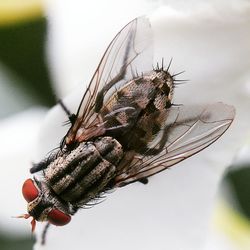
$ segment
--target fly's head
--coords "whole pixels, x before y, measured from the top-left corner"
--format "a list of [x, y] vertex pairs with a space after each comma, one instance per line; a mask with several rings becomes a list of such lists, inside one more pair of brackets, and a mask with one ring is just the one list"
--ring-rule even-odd
[[23, 218], [27, 219], [31, 217], [33, 218], [31, 222], [32, 232], [35, 231], [36, 221], [46, 221], [57, 226], [61, 226], [65, 225], [70, 222], [71, 219], [69, 206], [58, 199], [48, 187], [45, 182], [39, 181], [35, 179], [27, 179], [24, 183], [22, 187], [22, 192], [23, 196], [28, 203], [27, 210], [28, 213], [17, 217], [19, 218]]

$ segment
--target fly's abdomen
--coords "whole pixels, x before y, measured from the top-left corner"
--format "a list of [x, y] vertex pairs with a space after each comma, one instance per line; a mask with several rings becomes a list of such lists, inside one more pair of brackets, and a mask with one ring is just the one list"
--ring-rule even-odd
[[174, 79], [167, 71], [160, 69], [158, 70], [154, 70], [142, 76], [133, 79], [121, 88], [116, 91], [105, 104], [100, 113], [102, 114], [108, 134], [109, 135], [117, 139], [123, 146], [124, 150], [133, 150], [140, 153], [147, 151], [147, 146], [149, 142], [153, 141], [160, 131], [165, 121], [168, 114], [167, 110], [171, 107], [172, 95], [173, 97]]
[[74, 150], [57, 158], [57, 159], [48, 166], [44, 173], [46, 181], [58, 196], [66, 201], [77, 204], [79, 203], [84, 204], [90, 200], [98, 196], [98, 194], [104, 191], [110, 181], [115, 175], [116, 171], [116, 167], [123, 155], [123, 151], [121, 146], [116, 140], [111, 137], [101, 137], [92, 142], [83, 142]]

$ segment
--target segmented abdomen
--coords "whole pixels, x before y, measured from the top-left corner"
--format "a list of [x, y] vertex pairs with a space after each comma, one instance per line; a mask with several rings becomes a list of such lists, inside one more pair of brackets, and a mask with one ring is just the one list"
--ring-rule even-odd
[[117, 139], [122, 145], [125, 150], [133, 150], [139, 153], [141, 152], [145, 152], [148, 144], [159, 132], [168, 114], [167, 111], [171, 106], [173, 91], [173, 87], [174, 81], [172, 77], [168, 72], [162, 69], [160, 70], [154, 70], [142, 76], [136, 78], [130, 81], [125, 85], [114, 93], [107, 101], [100, 112], [102, 115], [105, 122], [105, 126], [108, 128], [117, 128], [121, 127], [121, 129], [111, 129], [107, 131], [109, 135]]

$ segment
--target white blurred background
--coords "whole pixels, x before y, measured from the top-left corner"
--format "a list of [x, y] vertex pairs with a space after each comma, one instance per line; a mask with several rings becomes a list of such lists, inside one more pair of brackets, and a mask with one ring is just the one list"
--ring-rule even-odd
[[[36, 249], [127, 249], [168, 249], [199, 250], [204, 249], [227, 250], [250, 249], [250, 225], [249, 186], [240, 185], [248, 182], [249, 172], [249, 130], [250, 84], [249, 80], [250, 50], [249, 20], [250, 2], [246, 0], [216, 1], [152, 1], [148, 0], [128, 1], [46, 1], [30, 0], [25, 3], [15, 0], [11, 4], [0, 4], [0, 101], [1, 165], [0, 183], [2, 203], [0, 214], [1, 249], [31, 249], [32, 245], [29, 221], [10, 218], [26, 212], [26, 203], [21, 194], [22, 183], [29, 175], [30, 162], [40, 160], [52, 149], [58, 145], [67, 128], [61, 125], [67, 119], [59, 107], [55, 107], [46, 115], [47, 110], [55, 104], [58, 98], [66, 98], [65, 102], [71, 110], [75, 112], [86, 85], [89, 81], [106, 47], [118, 31], [128, 22], [137, 16], [148, 14], [153, 28], [155, 44], [154, 65], [164, 57], [165, 63], [174, 58], [169, 72], [174, 73], [186, 70], [178, 79], [189, 79], [188, 83], [176, 88], [174, 100], [177, 104], [206, 103], [222, 101], [235, 106], [237, 114], [233, 125], [219, 141], [197, 155], [186, 160], [171, 169], [151, 178], [147, 186], [137, 183], [118, 190], [108, 196], [106, 201], [88, 210], [79, 211], [70, 224], [64, 227], [51, 227], [48, 233], [46, 246], [41, 247], [40, 242], [40, 235], [43, 225], [38, 224]], [[232, 164], [231, 170], [224, 171]]]

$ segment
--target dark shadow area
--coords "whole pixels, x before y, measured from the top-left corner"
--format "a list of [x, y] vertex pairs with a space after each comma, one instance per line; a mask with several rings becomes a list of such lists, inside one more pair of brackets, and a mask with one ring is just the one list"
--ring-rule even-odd
[[21, 79], [24, 85], [22, 88], [36, 99], [38, 103], [47, 106], [52, 106], [55, 102], [55, 98], [53, 94], [50, 82], [49, 75], [45, 59], [45, 42], [46, 38], [47, 22], [45, 18], [40, 18], [38, 19], [5, 26], [0, 26], [0, 62], [12, 71], [14, 75]]
[[34, 239], [32, 239], [32, 235], [30, 238], [22, 237], [18, 237], [16, 238], [12, 237], [8, 237], [4, 235], [0, 234], [0, 249], [3, 250], [27, 250], [32, 249], [34, 243]]
[[242, 168], [237, 167], [237, 169], [234, 168], [227, 173], [225, 177], [226, 181], [229, 182], [231, 188], [236, 197], [234, 197], [237, 201], [241, 209], [241, 213], [242, 211], [246, 217], [250, 220], [250, 191], [250, 165], [248, 166], [240, 167]]

